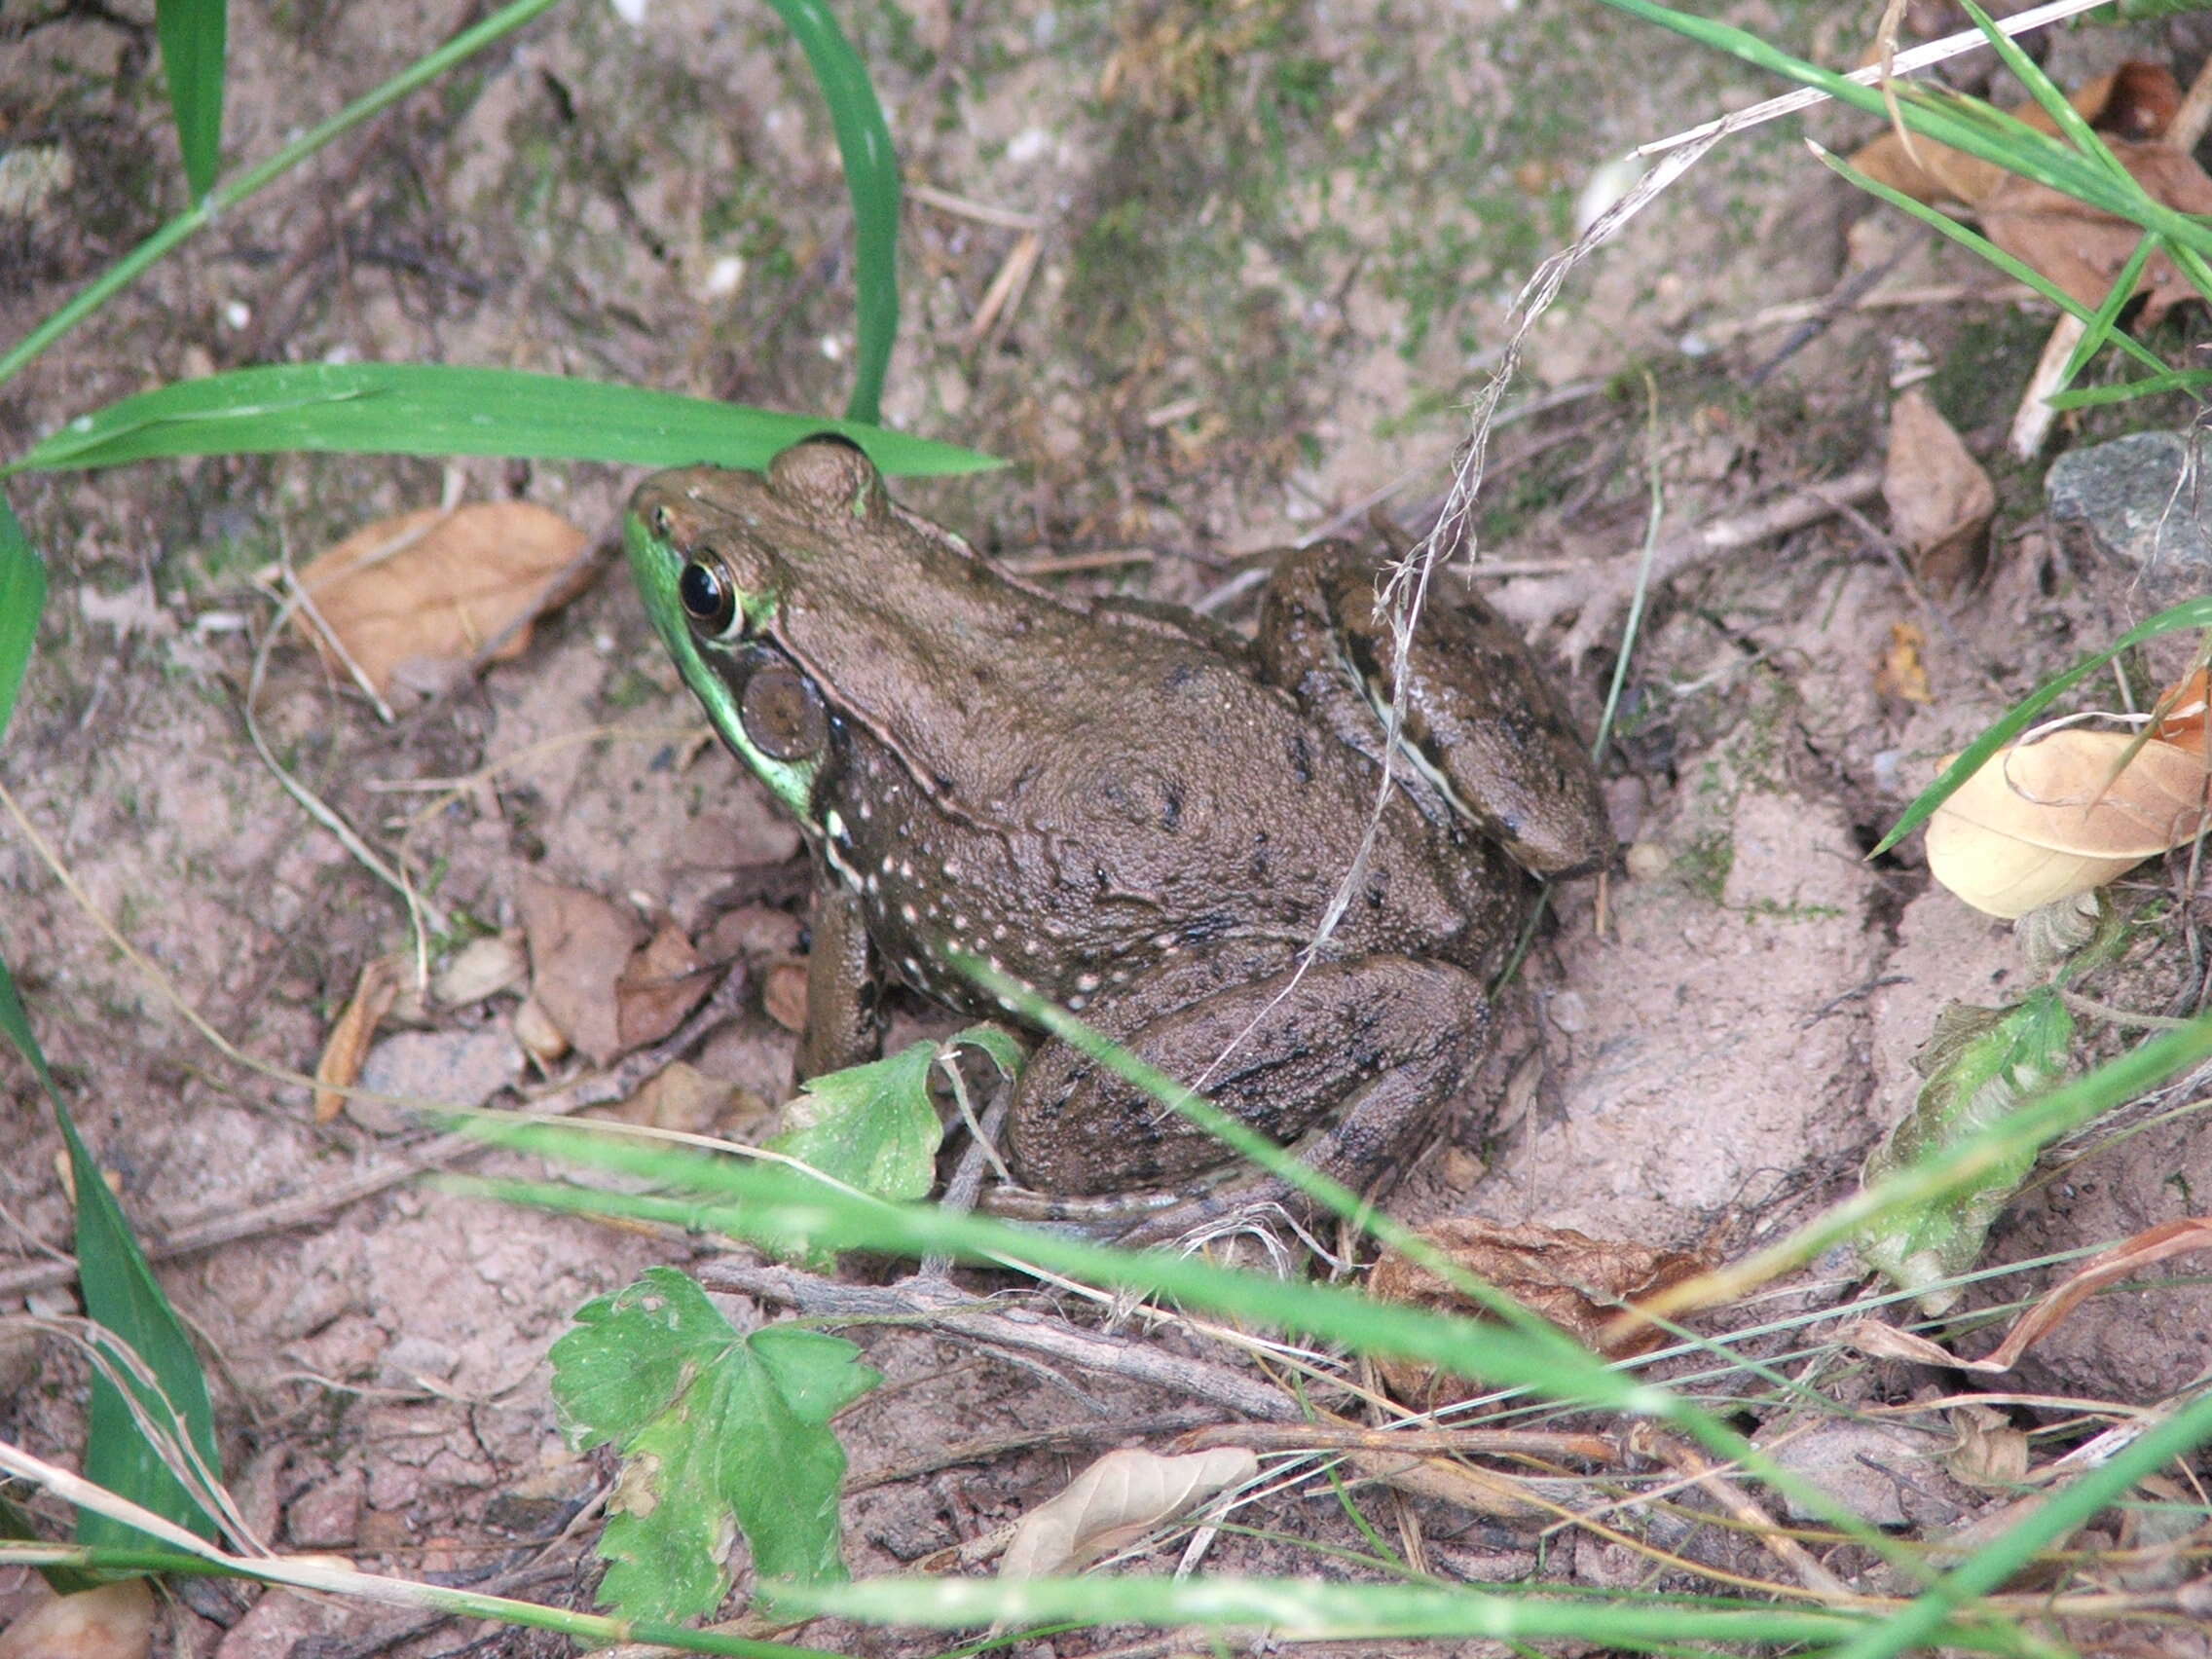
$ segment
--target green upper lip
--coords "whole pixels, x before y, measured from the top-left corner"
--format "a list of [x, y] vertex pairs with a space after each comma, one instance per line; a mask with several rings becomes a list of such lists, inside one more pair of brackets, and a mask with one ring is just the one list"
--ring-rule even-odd
[[[654, 532], [644, 515], [634, 510], [625, 517], [624, 539], [634, 578], [648, 616], [686, 683], [703, 706], [718, 734], [803, 823], [813, 823], [812, 796], [820, 757], [794, 761], [777, 759], [753, 743], [746, 733], [740, 712], [739, 693], [728, 673], [735, 666], [727, 649], [701, 642], [693, 632], [677, 588], [687, 555]], [[739, 600], [747, 614], [763, 621], [772, 605], [765, 597], [740, 593]]]

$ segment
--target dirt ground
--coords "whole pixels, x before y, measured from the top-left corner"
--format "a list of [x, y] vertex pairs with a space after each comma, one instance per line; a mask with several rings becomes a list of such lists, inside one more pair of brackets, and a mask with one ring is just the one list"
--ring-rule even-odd
[[[1857, 197], [1805, 156], [1800, 131], [1846, 149], [1869, 125], [1832, 112], [1760, 129], [1714, 154], [1582, 270], [1535, 328], [1479, 513], [1486, 587], [1530, 630], [1593, 728], [1620, 634], [1567, 662], [1555, 650], [1601, 569], [1640, 544], [1654, 477], [1676, 531], [1879, 461], [1894, 383], [1910, 369], [1996, 473], [2002, 502], [1986, 580], [1931, 611], [1881, 548], [1878, 502], [1690, 570], [1657, 593], [1632, 658], [1605, 787], [1627, 858], [1604, 885], [1568, 884], [1503, 1014], [1496, 1050], [1394, 1204], [1412, 1220], [1471, 1213], [1730, 1256], [1775, 1237], [1840, 1196], [1919, 1086], [1911, 1061], [1946, 1003], [1997, 1004], [2034, 980], [2012, 935], [1931, 885], [1917, 844], [1864, 856], [1945, 755], [2046, 675], [2147, 614], [2125, 572], [2054, 536], [2041, 517], [2041, 469], [2001, 460], [2003, 427], [2049, 323], [1978, 267]], [[554, 1540], [610, 1478], [555, 1431], [544, 1354], [579, 1304], [704, 1244], [482, 1205], [402, 1180], [352, 1198], [353, 1181], [411, 1169], [419, 1128], [367, 1113], [314, 1123], [307, 1088], [246, 1071], [187, 1025], [178, 1002], [257, 1061], [308, 1073], [365, 964], [408, 946], [403, 906], [281, 788], [245, 729], [254, 645], [273, 609], [252, 572], [441, 495], [449, 469], [430, 461], [282, 456], [9, 481], [54, 590], [0, 774], [71, 886], [13, 822], [0, 829], [0, 940], [75, 1111], [209, 1358], [237, 1493], [266, 1537], [400, 1572], [589, 1604], [591, 1558]], [[1589, 4], [978, 6], [886, 0], [852, 11], [911, 181], [889, 422], [1007, 458], [1006, 470], [898, 493], [1010, 563], [1113, 554], [1065, 580], [1189, 603], [1218, 588], [1239, 556], [1434, 503], [1525, 274], [1569, 237], [1584, 182], [1630, 147], [1778, 89]], [[253, 361], [417, 360], [530, 367], [826, 414], [842, 406], [851, 356], [850, 222], [830, 136], [801, 64], [765, 9], [662, 0], [638, 23], [578, 0], [366, 127], [197, 240], [0, 393], [0, 449], [146, 386]], [[747, 1138], [788, 1088], [793, 1040], [757, 992], [799, 951], [807, 882], [796, 834], [698, 722], [613, 564], [516, 659], [386, 722], [295, 643], [277, 645], [252, 715], [300, 783], [433, 885], [449, 942], [513, 926], [533, 877], [667, 916], [754, 989], [691, 1062], [733, 1085], [683, 1124]], [[1217, 1416], [1165, 1390], [1023, 1368], [969, 1344], [881, 1330], [860, 1340], [890, 1382], [848, 1417], [847, 1555], [857, 1574], [922, 1564], [1020, 1515], [1098, 1451]], [[16, 339], [182, 203], [145, 3], [0, 12], [0, 141], [66, 183], [0, 199], [0, 339]], [[228, 159], [255, 161], [478, 15], [477, 6], [250, 1], [234, 8]], [[2082, 1248], [2194, 1212], [2212, 1189], [2212, 1135], [2188, 1112], [2050, 1164], [1997, 1230], [1991, 1264]], [[2212, 1288], [2181, 1281], [2095, 1301], [2004, 1382], [2012, 1391], [2146, 1406], [2212, 1367]], [[472, 1634], [362, 1607], [199, 1585], [166, 1607], [160, 1651], [218, 1656], [455, 1652]], [[22, 1067], [0, 1069], [0, 1312], [72, 1308], [57, 1138]], [[528, 1091], [509, 992], [387, 1019], [390, 1052], [474, 1101]], [[1432, 1501], [1390, 1500], [1445, 1576], [1640, 1581], [1637, 1558], [1592, 1541], [1539, 1560], [1534, 1536]], [[2097, 995], [2152, 1015], [2194, 1009], [2201, 966], [2178, 860], [2123, 881], [2119, 903], [2159, 913]], [[0, 1436], [65, 1460], [80, 1443], [83, 1377], [63, 1352], [0, 1346]], [[1322, 1486], [1216, 1543], [1212, 1569], [1312, 1573], [1358, 1537]], [[606, 467], [457, 462], [466, 494], [545, 503], [605, 541], [634, 477]], [[2194, 73], [2203, 42], [2153, 25], [2063, 37], [2053, 64], [2070, 81], [2133, 55]], [[1730, 18], [1828, 62], [1858, 55], [1832, 7], [1733, 3]], [[1881, 287], [1923, 302], [1851, 309], [1800, 343], [1784, 312], [1894, 256]], [[1854, 1407], [1943, 1392], [1958, 1379], [1863, 1364], [1822, 1381]], [[1897, 696], [1876, 676], [1899, 624], [1923, 630], [1930, 701]], [[1848, 1298], [1858, 1270], [1837, 1256], [1791, 1307]], [[894, 1653], [940, 1644], [814, 1629], [798, 1640]], [[2083, 1065], [2134, 1039], [2084, 1020]], [[1977, 1290], [1992, 1305], [2042, 1289], [2032, 1271]], [[32, 1591], [0, 1572], [0, 1624]], [[245, 1235], [176, 1251], [213, 1220]], [[522, 1634], [486, 1652], [566, 1651]]]

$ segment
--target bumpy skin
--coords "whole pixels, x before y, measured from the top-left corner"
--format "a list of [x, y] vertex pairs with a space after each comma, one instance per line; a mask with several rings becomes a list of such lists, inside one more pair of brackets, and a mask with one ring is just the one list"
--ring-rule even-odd
[[[1368, 693], [1341, 679], [1345, 650], [1304, 603], [1254, 650], [1202, 621], [1153, 608], [1078, 608], [993, 572], [953, 536], [894, 505], [866, 457], [841, 440], [817, 438], [779, 455], [765, 477], [700, 467], [648, 479], [634, 498], [629, 542], [646, 606], [719, 731], [799, 816], [835, 896], [811, 999], [810, 1065], [849, 1062], [866, 1040], [856, 922], [888, 969], [927, 995], [973, 1013], [989, 1001], [948, 960], [957, 951], [993, 963], [1280, 1140], [1344, 1114], [1307, 1156], [1355, 1183], [1373, 1170], [1459, 1081], [1488, 1022], [1480, 985], [1517, 928], [1530, 884], [1499, 847], [1450, 813], [1450, 798], [1483, 787], [1439, 769], [1387, 800], [1357, 889], [1321, 960], [1291, 989], [1294, 968], [1367, 831], [1379, 776], [1375, 762], [1336, 731]], [[1176, 1182], [1221, 1162], [1220, 1145], [1051, 1042], [1024, 1071], [1011, 1114], [1011, 1155], [1023, 1180], [1050, 1193], [1111, 1193]], [[1509, 734], [1534, 717], [1545, 734], [1517, 771], [1510, 753], [1498, 776], [1516, 840], [1570, 849], [1548, 867], [1590, 862], [1604, 843], [1594, 780], [1564, 738], [1526, 653], [1514, 643], [1452, 718]], [[778, 730], [746, 732], [747, 708], [790, 711], [789, 683], [747, 699], [762, 665], [798, 672], [826, 719], [777, 714]], [[725, 589], [743, 600], [719, 636], [683, 605]]]

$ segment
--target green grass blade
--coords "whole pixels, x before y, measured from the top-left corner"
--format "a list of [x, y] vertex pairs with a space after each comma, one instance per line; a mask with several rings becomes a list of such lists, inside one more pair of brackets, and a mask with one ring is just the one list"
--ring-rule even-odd
[[2061, 390], [2070, 386], [2090, 360], [2105, 345], [2124, 339], [2118, 326], [2120, 314], [2133, 298], [2138, 283], [2151, 259], [2163, 244], [2156, 235], [2143, 236], [2085, 325], [2052, 389]]
[[[1464, 1585], [1331, 1583], [1314, 1578], [1125, 1576], [1018, 1580], [885, 1576], [839, 1586], [807, 1587], [790, 1595], [792, 1604], [879, 1624], [977, 1628], [999, 1621], [1025, 1626], [1065, 1620], [1089, 1625], [1135, 1622], [1158, 1627], [1295, 1631], [1306, 1640], [1359, 1640], [1391, 1653], [1390, 1641], [1460, 1639], [1506, 1644], [1567, 1640], [1615, 1652], [1651, 1653], [1832, 1650], [1830, 1646], [1865, 1630], [1871, 1615], [1862, 1610], [1778, 1605], [1726, 1597], [1618, 1601], [1566, 1592], [1500, 1591]], [[1938, 1640], [1966, 1651], [2008, 1652], [2019, 1649], [1992, 1629], [1951, 1623]], [[1203, 1644], [1183, 1643], [1177, 1651], [1205, 1651]]]
[[[2212, 223], [2158, 203], [2131, 177], [2112, 168], [2110, 154], [2092, 157], [1980, 101], [1921, 86], [1900, 84], [1895, 88], [1899, 111], [1907, 127], [1918, 133], [2002, 166], [2167, 239], [2173, 246], [2212, 254]], [[1610, 7], [1827, 94], [1857, 109], [1888, 119], [1882, 91], [1796, 57], [1747, 31], [1643, 0], [1603, 0]]]
[[2016, 40], [2000, 29], [1989, 14], [1972, 0], [1962, 0], [1970, 19], [1990, 42], [1995, 54], [2057, 128], [2060, 136], [2118, 177], [2126, 178], [2126, 170], [2059, 86], [2025, 53]]
[[163, 227], [109, 267], [0, 356], [1, 385], [197, 232], [283, 174], [321, 148], [550, 8], [559, 0], [515, 0], [423, 56], [389, 80], [226, 183]]
[[220, 165], [220, 146], [225, 87], [227, 0], [158, 0], [156, 21], [162, 58], [191, 198], [197, 203], [211, 194]]
[[[2102, 310], [2092, 312], [2043, 275], [1961, 222], [1869, 176], [1843, 159], [1816, 145], [1810, 146], [1818, 160], [1858, 188], [1911, 216], [2024, 284], [2093, 331]], [[2122, 332], [2112, 334], [2113, 343], [2157, 372], [2164, 373], [2166, 365], [2148, 348]]]
[[855, 384], [846, 409], [849, 421], [875, 424], [899, 316], [896, 254], [903, 192], [890, 129], [864, 65], [822, 0], [769, 0], [770, 5], [800, 44], [830, 109], [856, 218], [857, 359]]
[[868, 425], [733, 406], [658, 390], [509, 370], [415, 364], [269, 365], [171, 384], [69, 422], [1, 472], [90, 468], [159, 457], [307, 450], [420, 455], [471, 455], [578, 460], [654, 466], [706, 462], [757, 469], [789, 443], [828, 429], [859, 443], [886, 474], [914, 476], [968, 472], [1001, 464], [973, 452]]
[[2127, 649], [2156, 637], [2186, 629], [2212, 628], [2212, 597], [2199, 597], [2168, 608], [2124, 633], [2108, 648], [2091, 654], [2040, 685], [1975, 739], [1911, 805], [1867, 856], [1879, 856], [1920, 826], [1972, 773], [2026, 729], [2059, 696]]
[[[139, 1407], [173, 1439], [190, 1443], [208, 1471], [219, 1472], [211, 1408], [202, 1366], [180, 1320], [162, 1291], [101, 1172], [82, 1141], [41, 1051], [4, 959], [0, 961], [0, 1030], [23, 1055], [53, 1104], [70, 1158], [77, 1212], [75, 1246], [86, 1311], [90, 1318], [129, 1346], [154, 1373], [160, 1391], [130, 1384]], [[97, 1371], [91, 1391], [85, 1471], [88, 1479], [204, 1537], [215, 1537], [215, 1524], [167, 1467], [154, 1442], [139, 1429], [129, 1401]], [[149, 1541], [135, 1530], [97, 1514], [80, 1512], [79, 1541], [96, 1545], [136, 1545]]]
[[2174, 370], [2117, 385], [2072, 390], [2052, 395], [2047, 401], [2052, 408], [2063, 411], [2080, 408], [2110, 405], [2140, 397], [2174, 391], [2199, 392], [2212, 387], [2212, 370]]
[[47, 590], [46, 571], [7, 500], [0, 496], [0, 737], [5, 734], [33, 648]]

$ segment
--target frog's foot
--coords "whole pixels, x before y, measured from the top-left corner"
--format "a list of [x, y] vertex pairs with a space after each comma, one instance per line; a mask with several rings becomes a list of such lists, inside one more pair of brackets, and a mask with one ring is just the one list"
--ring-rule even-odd
[[[1302, 1148], [1303, 1161], [1360, 1191], [1425, 1127], [1434, 1110], [1456, 1088], [1488, 1030], [1489, 1006], [1476, 977], [1451, 965], [1392, 955], [1318, 964], [1300, 977], [1290, 969], [1223, 989], [1129, 1026], [1101, 1011], [1125, 1050], [1168, 1076], [1194, 1084], [1221, 1110], [1276, 1140], [1293, 1141], [1334, 1113], [1335, 1122]], [[1180, 1184], [1225, 1161], [1218, 1140], [1064, 1044], [1051, 1043], [1033, 1058], [1018, 1086], [1010, 1139], [1014, 1164], [1028, 1185], [1056, 1193], [1115, 1192]], [[1186, 1211], [1219, 1203], [1202, 1199], [1141, 1223], [1146, 1238], [1172, 1235], [1193, 1219]]]

